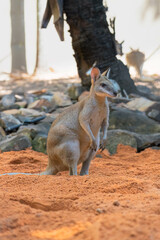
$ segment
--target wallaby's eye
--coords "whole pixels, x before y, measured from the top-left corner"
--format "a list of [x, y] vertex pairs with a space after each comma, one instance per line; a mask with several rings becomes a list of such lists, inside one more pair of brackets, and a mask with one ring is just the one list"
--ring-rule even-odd
[[107, 85], [104, 83], [102, 83], [101, 86], [105, 88]]

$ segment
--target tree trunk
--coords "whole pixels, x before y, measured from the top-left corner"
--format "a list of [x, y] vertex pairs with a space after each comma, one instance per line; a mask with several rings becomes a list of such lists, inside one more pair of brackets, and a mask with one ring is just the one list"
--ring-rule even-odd
[[10, 2], [11, 6], [11, 26], [12, 30], [11, 39], [11, 49], [12, 61], [11, 72], [22, 71], [22, 72], [26, 72], [26, 62], [25, 45], [25, 41], [24, 22], [24, 1], [15, 0]]
[[[110, 31], [108, 25], [106, 17], [105, 9], [101, 0], [64, 0], [60, 2], [63, 3], [63, 10], [66, 15], [68, 23], [70, 27], [70, 34], [72, 38], [72, 45], [75, 53], [74, 55], [77, 65], [78, 72], [82, 82], [82, 84], [85, 88], [89, 89], [90, 85], [90, 77], [86, 76], [86, 72], [96, 61], [96, 65], [100, 70], [101, 72], [105, 71], [108, 67], [112, 67], [111, 68], [110, 78], [115, 79], [120, 86], [122, 94], [124, 93], [124, 89], [127, 94], [133, 93], [141, 95], [149, 98], [153, 100], [160, 100], [160, 97], [139, 92], [130, 76], [128, 68], [121, 61], [116, 58], [116, 52], [114, 40], [113, 36]], [[49, 16], [47, 21], [49, 21], [50, 15]], [[46, 3], [49, 4], [49, 2]]]
[[111, 67], [111, 77], [119, 83], [121, 89], [125, 89], [126, 93], [137, 93], [137, 89], [133, 81], [130, 77], [128, 69], [121, 61], [116, 59], [116, 51], [114, 41], [111, 32], [110, 32], [106, 18], [105, 9], [103, 5], [102, 0], [64, 0], [64, 11], [67, 17], [67, 22], [70, 27], [70, 32], [72, 39], [72, 44], [75, 54], [74, 56], [76, 60], [79, 75], [82, 80], [82, 85], [86, 87], [90, 87], [90, 77], [86, 76], [86, 71], [92, 66], [94, 62], [97, 62], [96, 66], [99, 67], [101, 72], [105, 71], [109, 67]]

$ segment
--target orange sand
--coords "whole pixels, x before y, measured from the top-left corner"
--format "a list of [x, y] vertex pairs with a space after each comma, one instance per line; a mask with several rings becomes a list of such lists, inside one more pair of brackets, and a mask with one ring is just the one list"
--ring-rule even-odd
[[[25, 175], [5, 176], [0, 176], [0, 239], [3, 240], [24, 240], [28, 239], [77, 240], [81, 239], [90, 240], [128, 240], [132, 239], [139, 240], [160, 240], [160, 151], [156, 150], [148, 149], [138, 154], [131, 147], [119, 145], [117, 155], [110, 156], [105, 149], [102, 158], [95, 158], [91, 164], [89, 176], [75, 176], [69, 177], [67, 172], [60, 173], [56, 176], [29, 176]], [[9, 172], [38, 172], [44, 170], [47, 164], [47, 156], [29, 149], [25, 151], [2, 153], [0, 155], [0, 173]]]

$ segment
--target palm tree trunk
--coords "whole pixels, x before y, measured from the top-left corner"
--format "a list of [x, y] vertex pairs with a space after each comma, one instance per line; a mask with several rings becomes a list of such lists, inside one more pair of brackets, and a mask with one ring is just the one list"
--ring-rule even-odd
[[79, 75], [82, 81], [82, 85], [85, 87], [90, 87], [90, 77], [86, 76], [86, 71], [92, 66], [94, 62], [97, 62], [96, 66], [103, 72], [109, 67], [111, 67], [111, 77], [117, 81], [122, 89], [124, 89], [128, 93], [137, 93], [137, 90], [132, 79], [130, 77], [128, 69], [121, 61], [116, 59], [116, 51], [114, 41], [111, 33], [109, 29], [106, 17], [105, 9], [101, 0], [64, 0], [64, 11], [67, 17], [67, 22], [70, 27], [70, 32], [72, 39], [72, 45], [75, 53], [74, 55], [77, 65]]
[[25, 41], [24, 22], [24, 1], [14, 0], [15, 1], [10, 1], [11, 7], [11, 26], [12, 30], [11, 39], [11, 49], [12, 61], [11, 72], [15, 72], [19, 71], [26, 72], [26, 60], [25, 45]]

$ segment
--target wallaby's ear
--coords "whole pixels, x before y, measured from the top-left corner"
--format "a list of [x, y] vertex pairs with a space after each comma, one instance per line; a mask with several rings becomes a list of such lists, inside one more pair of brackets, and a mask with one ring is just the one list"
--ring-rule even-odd
[[102, 76], [107, 76], [105, 77], [109, 78], [110, 70], [112, 69], [108, 68], [105, 72], [102, 73]]
[[98, 68], [94, 67], [94, 69], [93, 67], [91, 73], [91, 77], [92, 85], [100, 76], [100, 70]]

